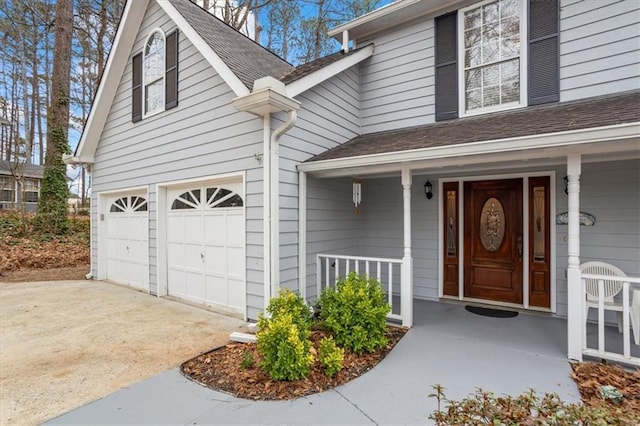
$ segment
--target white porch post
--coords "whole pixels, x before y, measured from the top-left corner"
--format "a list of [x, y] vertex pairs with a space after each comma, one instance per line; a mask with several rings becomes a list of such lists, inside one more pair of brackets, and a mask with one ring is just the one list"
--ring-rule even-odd
[[568, 305], [567, 320], [567, 332], [568, 358], [581, 361], [583, 345], [583, 328], [585, 324], [583, 301], [584, 296], [580, 290], [581, 286], [580, 259], [580, 232], [579, 201], [581, 166], [581, 158], [579, 154], [572, 154], [567, 157], [568, 197], [568, 255], [567, 288]]
[[404, 224], [404, 254], [402, 259], [401, 274], [401, 305], [402, 325], [411, 328], [413, 320], [413, 287], [412, 283], [413, 273], [413, 264], [411, 250], [411, 239], [412, 235], [411, 228], [411, 192], [412, 178], [410, 169], [402, 169], [403, 204], [404, 212], [403, 220]]

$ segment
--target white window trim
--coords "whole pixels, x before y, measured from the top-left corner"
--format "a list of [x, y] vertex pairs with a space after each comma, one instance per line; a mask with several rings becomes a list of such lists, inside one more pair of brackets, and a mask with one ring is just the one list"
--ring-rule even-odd
[[527, 78], [528, 60], [528, 9], [525, 1], [518, 1], [520, 8], [520, 98], [519, 103], [511, 103], [477, 109], [470, 112], [466, 111], [466, 94], [464, 80], [464, 76], [465, 70], [464, 63], [464, 16], [465, 12], [481, 7], [486, 4], [494, 2], [497, 0], [485, 0], [459, 10], [457, 16], [457, 37], [458, 71], [458, 87], [459, 117], [471, 116], [526, 107], [527, 105], [528, 82]]
[[[166, 81], [166, 53], [167, 49], [166, 44], [166, 35], [162, 29], [158, 27], [152, 30], [147, 37], [143, 46], [142, 53], [142, 99], [143, 119], [160, 113], [165, 111]], [[150, 40], [155, 33], [160, 33], [163, 40], [163, 50], [164, 48], [163, 56], [162, 77], [154, 81], [162, 80], [162, 95], [161, 106], [158, 110], [148, 113], [146, 106], [146, 95], [147, 85], [153, 82], [146, 82], [145, 76], [146, 48]]]

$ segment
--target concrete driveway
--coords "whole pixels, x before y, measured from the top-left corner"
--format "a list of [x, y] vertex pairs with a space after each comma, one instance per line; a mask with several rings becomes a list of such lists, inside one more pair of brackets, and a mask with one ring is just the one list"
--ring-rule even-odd
[[226, 343], [231, 331], [243, 331], [244, 321], [179, 303], [147, 295], [128, 288], [97, 281], [60, 281], [62, 282], [0, 283], [0, 424], [37, 424], [113, 392], [172, 368], [195, 355]]

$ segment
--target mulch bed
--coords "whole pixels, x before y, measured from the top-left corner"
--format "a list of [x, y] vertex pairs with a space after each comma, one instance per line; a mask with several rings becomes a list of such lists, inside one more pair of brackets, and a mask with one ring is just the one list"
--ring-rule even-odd
[[[604, 362], [598, 363], [587, 362], [583, 363], [571, 363], [573, 371], [572, 377], [576, 383], [580, 392], [582, 400], [584, 404], [593, 406], [605, 404], [615, 407], [621, 407], [626, 411], [633, 413], [640, 413], [640, 370], [636, 369], [632, 371], [627, 370], [617, 365]], [[599, 393], [599, 388], [604, 385], [611, 385], [617, 388], [624, 396], [620, 404], [603, 400]]]
[[[407, 332], [406, 328], [389, 326], [387, 334], [388, 344], [378, 352], [359, 355], [345, 351], [343, 369], [331, 378], [327, 377], [319, 362], [315, 362], [308, 377], [297, 381], [279, 381], [270, 379], [259, 367], [260, 357], [255, 343], [231, 343], [225, 346], [203, 354], [182, 364], [181, 371], [187, 377], [214, 390], [225, 392], [241, 398], [256, 400], [288, 400], [327, 390], [353, 380], [370, 370], [381, 361]], [[250, 353], [255, 361], [253, 368], [242, 368], [241, 364], [244, 353]], [[329, 335], [323, 330], [313, 330], [311, 338], [315, 348], [321, 338]]]

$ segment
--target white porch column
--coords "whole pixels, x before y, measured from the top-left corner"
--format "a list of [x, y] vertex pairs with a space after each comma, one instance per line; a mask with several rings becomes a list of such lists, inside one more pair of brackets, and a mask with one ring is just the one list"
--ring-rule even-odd
[[580, 230], [579, 201], [581, 166], [581, 158], [579, 154], [572, 154], [567, 157], [568, 197], [568, 255], [567, 288], [568, 305], [567, 320], [567, 332], [568, 358], [581, 361], [582, 356], [584, 317], [584, 296], [580, 290], [581, 283], [580, 264]]
[[411, 226], [411, 192], [412, 178], [410, 169], [402, 169], [403, 203], [404, 213], [403, 217], [404, 229], [404, 251], [401, 268], [401, 306], [402, 322], [403, 326], [412, 327], [413, 317], [413, 263], [411, 251], [411, 241], [412, 237]]
[[298, 291], [302, 298], [306, 301], [306, 234], [307, 200], [307, 174], [304, 172], [299, 172], [298, 189], [299, 189], [298, 200], [299, 204], [298, 229], [298, 272], [299, 278]]

